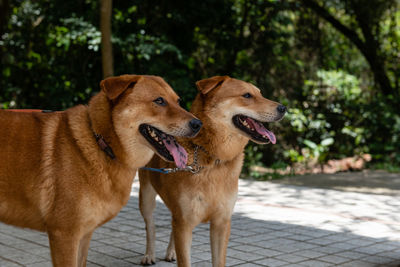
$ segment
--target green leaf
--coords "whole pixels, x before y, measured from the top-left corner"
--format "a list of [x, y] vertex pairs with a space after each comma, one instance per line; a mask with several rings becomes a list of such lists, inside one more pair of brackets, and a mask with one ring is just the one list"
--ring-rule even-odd
[[306, 140], [303, 141], [304, 144], [310, 148], [314, 150], [317, 149], [317, 144], [311, 141], [306, 139]]
[[334, 139], [331, 137], [329, 138], [327, 138], [321, 141], [321, 145], [327, 147], [325, 146], [329, 146], [333, 144], [334, 143]]

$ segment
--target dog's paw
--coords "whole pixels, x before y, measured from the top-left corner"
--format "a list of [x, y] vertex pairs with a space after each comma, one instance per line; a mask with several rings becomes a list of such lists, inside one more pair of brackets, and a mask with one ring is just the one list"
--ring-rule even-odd
[[176, 254], [175, 250], [171, 250], [173, 251], [167, 251], [165, 258], [166, 261], [171, 262], [176, 261]]
[[142, 258], [141, 263], [143, 265], [154, 265], [155, 263], [155, 256], [146, 255]]

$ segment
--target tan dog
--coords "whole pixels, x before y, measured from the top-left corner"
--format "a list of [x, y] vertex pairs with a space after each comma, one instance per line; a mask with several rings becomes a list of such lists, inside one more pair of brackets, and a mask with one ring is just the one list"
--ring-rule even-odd
[[[203, 121], [203, 129], [197, 137], [191, 140], [178, 141], [193, 155], [198, 154], [197, 158], [200, 171], [194, 174], [187, 172], [179, 172], [167, 174], [161, 174], [144, 170], [139, 170], [140, 186], [140, 210], [146, 223], [147, 239], [146, 254], [142, 260], [142, 264], [151, 264], [155, 262], [155, 228], [152, 214], [156, 204], [155, 198], [158, 193], [172, 213], [172, 233], [166, 256], [166, 261], [172, 261], [177, 257], [178, 266], [190, 266], [190, 252], [192, 237], [192, 231], [198, 223], [210, 222], [211, 245], [213, 266], [225, 266], [226, 251], [230, 234], [230, 222], [238, 190], [238, 180], [243, 162], [243, 150], [249, 140], [262, 144], [276, 141], [274, 134], [266, 129], [260, 122], [272, 122], [280, 120], [286, 112], [286, 107], [262, 97], [260, 90], [251, 84], [224, 76], [217, 76], [212, 78], [198, 81], [196, 85], [200, 91], [193, 103], [191, 112]], [[154, 167], [167, 166], [158, 157], [154, 157], [147, 166]], [[193, 156], [188, 160], [193, 163]]]
[[0, 156], [0, 220], [6, 223], [47, 232], [49, 237], [53, 265], [66, 267], [85, 266], [91, 235], [95, 229], [114, 217], [127, 202], [130, 196], [131, 187], [136, 170], [147, 163], [155, 153], [167, 160], [173, 160], [182, 165], [186, 164], [185, 151], [178, 145], [170, 148], [163, 143], [174, 143], [174, 136], [193, 136], [200, 130], [201, 122], [178, 105], [178, 97], [169, 85], [160, 77], [152, 76], [126, 75], [106, 79], [101, 82], [102, 91], [91, 99], [88, 106], [78, 105], [63, 112], [45, 113], [36, 112], [24, 113], [0, 111], [0, 141], [1, 145]]

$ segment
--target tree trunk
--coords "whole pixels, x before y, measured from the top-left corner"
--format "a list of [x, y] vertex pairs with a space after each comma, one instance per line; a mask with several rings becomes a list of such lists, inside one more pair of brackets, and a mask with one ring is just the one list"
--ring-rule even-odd
[[112, 4], [112, 0], [101, 0], [100, 20], [101, 42], [102, 63], [103, 77], [108, 77], [114, 75], [113, 66], [113, 58], [111, 38], [111, 24]]
[[7, 0], [0, 0], [0, 37], [4, 32], [5, 26], [7, 23], [9, 12], [9, 1]]
[[398, 92], [395, 88], [391, 85], [390, 80], [386, 72], [384, 64], [384, 60], [379, 54], [379, 45], [376, 40], [373, 39], [373, 34], [369, 30], [371, 29], [365, 29], [364, 25], [360, 25], [362, 30], [365, 41], [362, 40], [357, 32], [349, 28], [343, 24], [326, 10], [316, 2], [312, 0], [302, 0], [303, 5], [313, 10], [316, 14], [324, 19], [328, 22], [335, 28], [349, 39], [359, 50], [365, 58], [369, 64], [374, 77], [375, 82], [378, 84], [383, 94], [388, 95], [390, 94], [396, 96]]
[[[10, 6], [9, 1], [7, 0], [0, 0], [0, 36], [2, 36], [6, 30], [6, 28], [9, 16]], [[1, 48], [0, 50], [0, 62], [2, 62], [3, 57], [3, 53]]]

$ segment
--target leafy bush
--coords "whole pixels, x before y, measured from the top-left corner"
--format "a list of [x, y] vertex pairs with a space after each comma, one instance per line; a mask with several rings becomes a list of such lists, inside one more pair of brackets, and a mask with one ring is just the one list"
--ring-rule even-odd
[[[292, 101], [288, 100], [290, 108], [286, 117], [281, 124], [279, 135], [286, 139], [282, 149], [275, 151], [275, 156], [270, 164], [284, 157], [287, 164], [301, 164], [307, 167], [325, 163], [328, 159], [341, 158], [371, 152], [376, 159], [399, 162], [400, 158], [396, 151], [399, 147], [399, 116], [390, 112], [391, 108], [383, 105], [380, 111], [375, 108], [371, 111], [371, 92], [361, 90], [359, 81], [356, 77], [341, 70], [318, 70], [316, 74], [316, 78], [312, 80], [306, 80], [302, 89], [302, 101], [296, 100]], [[258, 149], [250, 147], [246, 151], [247, 163], [262, 166], [265, 161], [262, 157], [263, 153]], [[383, 129], [384, 125], [388, 125], [392, 125], [385, 143], [378, 136]], [[248, 174], [255, 177], [258, 175], [250, 172]], [[385, 150], [388, 154], [381, 152]]]

